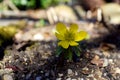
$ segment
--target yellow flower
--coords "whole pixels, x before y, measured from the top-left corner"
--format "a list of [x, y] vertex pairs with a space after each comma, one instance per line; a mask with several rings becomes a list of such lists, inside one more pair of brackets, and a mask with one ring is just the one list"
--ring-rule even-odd
[[75, 24], [70, 25], [70, 26], [69, 30], [63, 23], [58, 23], [56, 26], [56, 30], [55, 34], [58, 39], [59, 40], [60, 40], [58, 43], [59, 46], [61, 46], [66, 49], [70, 46], [76, 46], [78, 45], [77, 41], [78, 42], [86, 38], [87, 36], [87, 32], [83, 31], [78, 32], [78, 26], [79, 25]]

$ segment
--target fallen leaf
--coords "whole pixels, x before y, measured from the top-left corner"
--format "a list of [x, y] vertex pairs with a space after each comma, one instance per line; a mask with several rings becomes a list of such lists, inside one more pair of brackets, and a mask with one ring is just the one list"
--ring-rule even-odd
[[112, 50], [110, 49], [115, 49], [117, 47], [113, 44], [105, 43], [101, 43], [100, 46], [100, 50], [105, 51]]
[[91, 63], [96, 65], [100, 67], [102, 67], [102, 66], [104, 62], [104, 60], [100, 59], [98, 55], [94, 55], [96, 56], [91, 60]]

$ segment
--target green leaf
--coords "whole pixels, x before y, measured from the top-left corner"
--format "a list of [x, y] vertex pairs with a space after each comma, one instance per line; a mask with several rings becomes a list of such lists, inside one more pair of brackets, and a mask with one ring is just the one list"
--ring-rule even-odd
[[77, 56], [80, 56], [80, 48], [77, 46], [78, 47], [74, 46], [76, 47], [72, 47], [72, 49]]
[[72, 58], [72, 53], [69, 49], [68, 54], [68, 58], [71, 62]]
[[52, 1], [53, 0], [40, 0], [41, 7], [43, 8], [47, 8], [51, 5]]
[[56, 56], [58, 56], [62, 53], [64, 49], [62, 47], [58, 46], [56, 50]]

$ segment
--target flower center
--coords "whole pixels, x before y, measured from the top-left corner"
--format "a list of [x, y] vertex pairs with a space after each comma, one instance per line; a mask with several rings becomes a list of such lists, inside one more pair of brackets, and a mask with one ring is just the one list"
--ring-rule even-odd
[[66, 33], [65, 34], [65, 40], [70, 41], [74, 41], [74, 33], [68, 32]]

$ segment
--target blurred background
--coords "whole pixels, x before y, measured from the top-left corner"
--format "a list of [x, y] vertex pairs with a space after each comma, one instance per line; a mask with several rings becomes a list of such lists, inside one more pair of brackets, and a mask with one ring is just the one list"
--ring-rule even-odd
[[[1, 30], [0, 34], [3, 36], [5, 36], [5, 35], [11, 33], [10, 37], [20, 30], [28, 31], [34, 28], [39, 28], [47, 26], [47, 29], [49, 26], [53, 26], [58, 22], [62, 22], [68, 24], [72, 23], [76, 23], [80, 25], [81, 26], [88, 26], [86, 29], [91, 32], [93, 31], [90, 31], [96, 24], [99, 26], [102, 24], [103, 26], [112, 31], [118, 29], [118, 27], [120, 24], [120, 0], [0, 0], [0, 32]], [[0, 43], [4, 42], [7, 38], [4, 38], [2, 37]], [[18, 36], [14, 38], [18, 40], [19, 40]], [[21, 33], [21, 37], [22, 36], [23, 33]], [[40, 38], [42, 37], [38, 36], [36, 37], [40, 37]], [[101, 23], [101, 24], [97, 24], [99, 23]], [[20, 38], [24, 39], [23, 38], [23, 37]], [[91, 26], [93, 27], [88, 27]], [[84, 28], [86, 27], [81, 27]], [[5, 27], [5, 31], [4, 29]], [[47, 33], [46, 35], [48, 35]]]
[[[0, 0], [0, 19], [4, 19], [6, 18], [11, 19], [15, 18], [14, 19], [20, 18], [18, 19], [25, 19], [40, 20], [40, 22], [42, 25], [45, 24], [53, 24], [59, 21], [63, 21], [67, 23], [75, 21], [82, 19], [82, 20], [86, 19], [90, 19], [94, 21], [96, 20], [100, 21], [102, 20], [101, 16], [102, 14], [106, 15], [104, 17], [109, 14], [110, 17], [112, 15], [110, 14], [115, 14], [110, 12], [112, 11], [111, 10], [116, 10], [114, 11], [118, 16], [120, 0]], [[110, 10], [110, 7], [114, 7], [116, 9], [112, 9]], [[113, 3], [114, 4], [109, 4], [109, 3]], [[118, 22], [116, 22], [118, 25], [119, 19]], [[101, 9], [102, 11], [102, 12], [100, 11]], [[114, 21], [113, 22], [114, 24]]]

